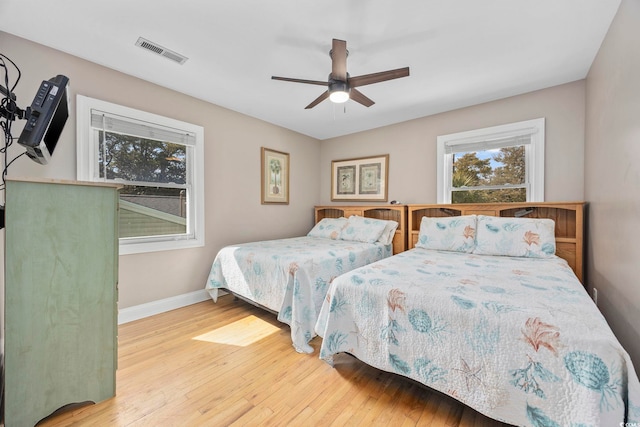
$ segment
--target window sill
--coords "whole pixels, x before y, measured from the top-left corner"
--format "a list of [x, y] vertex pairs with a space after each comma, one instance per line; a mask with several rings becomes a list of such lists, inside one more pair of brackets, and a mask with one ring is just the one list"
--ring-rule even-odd
[[125, 255], [173, 250], [186, 249], [200, 247], [204, 247], [204, 239], [191, 239], [189, 240], [176, 240], [157, 242], [131, 243], [125, 243], [127, 244], [120, 243], [119, 248], [119, 255]]

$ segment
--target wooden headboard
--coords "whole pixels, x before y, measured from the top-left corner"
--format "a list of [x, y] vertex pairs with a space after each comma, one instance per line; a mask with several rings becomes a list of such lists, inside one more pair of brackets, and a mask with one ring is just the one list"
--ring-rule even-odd
[[370, 206], [337, 206], [315, 206], [315, 224], [324, 218], [331, 218], [348, 217], [352, 215], [384, 220], [392, 220], [398, 222], [398, 226], [393, 241], [393, 255], [407, 250], [407, 209], [406, 205]]
[[555, 220], [556, 255], [566, 260], [574, 271], [579, 280], [583, 282], [584, 268], [583, 264], [584, 250], [584, 202], [529, 202], [527, 203], [499, 203], [477, 204], [434, 204], [422, 205], [412, 204], [408, 205], [408, 249], [413, 248], [417, 242], [422, 217], [444, 217], [476, 214], [481, 215], [508, 217], [549, 218]]

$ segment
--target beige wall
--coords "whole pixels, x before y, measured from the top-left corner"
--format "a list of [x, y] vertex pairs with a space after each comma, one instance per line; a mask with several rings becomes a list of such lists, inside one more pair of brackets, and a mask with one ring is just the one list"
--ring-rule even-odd
[[636, 0], [622, 0], [621, 5], [587, 77], [586, 94], [585, 191], [589, 203], [587, 279], [590, 288], [597, 287], [599, 306], [613, 330], [634, 361], [636, 371], [640, 371], [640, 246], [634, 233], [640, 223], [640, 30], [640, 2]]
[[323, 141], [321, 152], [321, 195], [322, 203], [330, 202], [331, 161], [389, 153], [389, 201], [398, 200], [404, 203], [436, 203], [436, 136], [514, 122], [545, 117], [545, 199], [549, 201], [574, 201], [583, 199], [584, 123], [584, 80], [453, 111], [417, 119], [368, 131]]
[[[0, 31], [0, 52], [12, 59], [22, 69], [22, 77], [15, 91], [21, 109], [30, 104], [41, 81], [62, 73], [70, 78], [72, 113], [49, 165], [42, 166], [22, 156], [8, 169], [11, 177], [44, 177], [66, 179], [76, 179], [75, 95], [80, 94], [201, 125], [205, 130], [205, 188], [206, 246], [202, 248], [120, 256], [119, 291], [120, 308], [124, 308], [203, 289], [212, 260], [221, 246], [245, 241], [294, 236], [306, 233], [313, 224], [313, 207], [319, 199], [319, 167], [320, 143], [314, 139], [161, 87]], [[290, 153], [291, 166], [290, 205], [260, 205], [260, 146]], [[9, 160], [24, 151], [16, 144], [9, 150]], [[12, 134], [17, 138], [24, 122], [16, 121]], [[17, 75], [14, 71], [10, 76], [13, 83]]]

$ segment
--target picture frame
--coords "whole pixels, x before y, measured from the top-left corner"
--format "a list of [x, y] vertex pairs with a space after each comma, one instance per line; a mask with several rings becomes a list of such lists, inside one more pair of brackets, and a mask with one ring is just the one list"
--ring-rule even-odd
[[289, 153], [282, 152], [262, 147], [261, 148], [261, 204], [289, 204], [289, 172], [290, 164]]
[[331, 186], [331, 201], [387, 201], [388, 197], [388, 174], [389, 154], [360, 158], [337, 160], [332, 161]]

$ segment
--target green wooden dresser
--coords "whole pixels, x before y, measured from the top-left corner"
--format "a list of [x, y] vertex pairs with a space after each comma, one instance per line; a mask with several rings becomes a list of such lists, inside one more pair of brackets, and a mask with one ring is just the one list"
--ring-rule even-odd
[[89, 183], [51, 181], [7, 180], [5, 210], [5, 349], [4, 362], [5, 426], [10, 427], [33, 426], [40, 420], [65, 405], [89, 401], [98, 402], [115, 396], [115, 374], [117, 362], [118, 187]]

